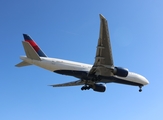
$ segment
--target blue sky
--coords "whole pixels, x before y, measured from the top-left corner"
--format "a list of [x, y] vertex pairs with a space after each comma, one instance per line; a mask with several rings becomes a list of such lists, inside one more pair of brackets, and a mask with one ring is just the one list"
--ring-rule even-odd
[[[163, 120], [162, 110], [163, 112], [163, 78], [162, 73], [163, 63], [162, 65], [163, 57], [163, 13], [163, 1], [161, 0], [122, 0], [109, 1], [105, 0], [101, 1], [89, 0], [77, 1], [73, 0], [69, 1], [63, 0], [47, 0], [49, 1], [41, 0], [17, 0], [13, 1], [5, 0], [0, 0], [0, 34], [1, 38], [0, 51], [1, 56], [0, 65], [1, 74], [0, 87], [0, 119], [3, 120], [37, 120], [35, 119], [44, 120], [50, 119], [59, 120], [69, 119], [74, 120], [92, 119], [97, 120], [101, 119], [106, 120], [110, 119], [123, 120]], [[103, 14], [108, 21], [111, 40], [114, 63], [117, 66], [125, 67], [132, 71], [143, 75], [149, 80], [150, 84], [144, 87], [142, 93], [138, 93], [138, 87], [129, 86], [117, 84], [107, 84], [107, 91], [104, 93], [100, 93], [92, 91], [81, 91], [79, 87], [53, 88], [46, 85], [65, 82], [76, 80], [76, 78], [59, 75], [34, 66], [20, 68], [16, 68], [14, 65], [21, 61], [18, 56], [25, 54], [21, 42], [23, 39], [22, 34], [25, 33], [29, 34], [39, 45], [42, 49], [49, 57], [53, 57], [81, 62], [86, 63], [93, 64], [99, 32], [99, 13]]]

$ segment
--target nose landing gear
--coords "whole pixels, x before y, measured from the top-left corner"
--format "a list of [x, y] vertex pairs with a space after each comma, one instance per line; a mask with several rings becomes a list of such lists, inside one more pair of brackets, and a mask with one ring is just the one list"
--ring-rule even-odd
[[139, 92], [142, 92], [142, 86], [139, 86]]

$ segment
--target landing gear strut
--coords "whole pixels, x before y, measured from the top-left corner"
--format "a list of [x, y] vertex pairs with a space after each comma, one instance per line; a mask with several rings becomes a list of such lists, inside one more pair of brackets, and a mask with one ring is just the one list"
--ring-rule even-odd
[[85, 85], [80, 89], [83, 90], [89, 90], [91, 87], [89, 85]]
[[142, 86], [139, 86], [139, 92], [142, 92]]

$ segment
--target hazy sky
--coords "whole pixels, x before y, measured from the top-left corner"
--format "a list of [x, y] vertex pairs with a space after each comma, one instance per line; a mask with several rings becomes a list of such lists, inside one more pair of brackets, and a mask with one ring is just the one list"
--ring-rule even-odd
[[[7, 0], [0, 0], [0, 37], [1, 41], [0, 46], [0, 52], [1, 56], [0, 63], [1, 78], [0, 83], [0, 120], [81, 120], [86, 119], [97, 120], [163, 120], [163, 114], [163, 42], [163, 0], [108, 0], [84, 0], [80, 1], [72, 0], [20, 0], [11, 1]], [[112, 83], [107, 85], [107, 89], [105, 93], [99, 93], [92, 90], [88, 91], [81, 91], [79, 87], [52, 88], [47, 85], [66, 82], [77, 80], [76, 78], [56, 74], [35, 66], [16, 68], [14, 65], [20, 62], [19, 56], [25, 54], [21, 42], [23, 39], [22, 33], [29, 34], [38, 44], [45, 53], [50, 57], [58, 58], [93, 64], [95, 55], [97, 42], [99, 35], [99, 27], [100, 23], [99, 14], [103, 14], [108, 21], [114, 61], [115, 65], [127, 68], [131, 71], [141, 74], [149, 80], [150, 84], [144, 87], [142, 93], [138, 92], [139, 88], [135, 87]]]

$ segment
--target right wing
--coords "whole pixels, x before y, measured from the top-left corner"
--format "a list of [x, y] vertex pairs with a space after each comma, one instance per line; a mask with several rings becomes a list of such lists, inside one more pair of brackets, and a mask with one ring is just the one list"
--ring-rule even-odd
[[112, 70], [114, 67], [112, 55], [112, 51], [111, 48], [109, 32], [108, 27], [107, 21], [100, 13], [100, 33], [98, 42], [96, 52], [95, 60], [94, 64], [89, 73], [90, 74], [100, 75], [107, 76], [111, 76], [112, 74]]
[[85, 84], [89, 85], [93, 85], [95, 83], [91, 81], [81, 80], [76, 80], [78, 81], [75, 81], [64, 83], [51, 85], [48, 86], [57, 87], [61, 87], [72, 86], [85, 85]]
[[59, 84], [50, 85], [50, 86], [55, 87], [60, 87], [71, 86], [84, 85], [85, 83], [85, 82], [81, 80], [77, 80], [77, 81], [70, 82]]

